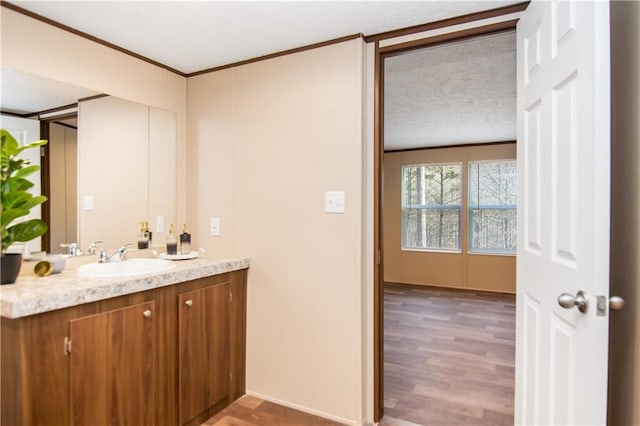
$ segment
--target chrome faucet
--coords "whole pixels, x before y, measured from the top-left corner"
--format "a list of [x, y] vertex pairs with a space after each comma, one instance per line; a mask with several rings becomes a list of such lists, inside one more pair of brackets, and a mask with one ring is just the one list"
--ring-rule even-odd
[[113, 253], [109, 255], [107, 253], [104, 249], [100, 249], [99, 259], [99, 263], [104, 263], [111, 262], [113, 257], [116, 255], [119, 255], [120, 260], [123, 261], [127, 260], [127, 255], [128, 251], [127, 247], [133, 244], [125, 244], [118, 249]]
[[98, 244], [102, 244], [102, 241], [95, 241], [89, 245], [87, 250], [87, 254], [92, 255], [96, 254], [97, 250], [97, 246]]
[[59, 245], [61, 246], [59, 247], [68, 248], [68, 254], [73, 257], [81, 256], [83, 254], [82, 250], [78, 247], [77, 243], [64, 243]]

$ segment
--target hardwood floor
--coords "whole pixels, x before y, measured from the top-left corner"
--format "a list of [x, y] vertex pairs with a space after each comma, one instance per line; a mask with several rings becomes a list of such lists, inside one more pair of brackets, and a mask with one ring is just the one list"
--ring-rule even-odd
[[266, 401], [253, 397], [245, 395], [237, 400], [229, 406], [203, 424], [209, 426], [309, 426], [343, 426], [342, 424], [316, 416]]
[[421, 425], [513, 425], [515, 344], [515, 297], [511, 295], [385, 283], [384, 342], [384, 416], [380, 426]]
[[[515, 298], [511, 295], [392, 284], [385, 284], [385, 357], [384, 376], [385, 416], [378, 426], [457, 425], [513, 425], [515, 342]], [[208, 426], [337, 426], [339, 423], [245, 395], [203, 424]]]

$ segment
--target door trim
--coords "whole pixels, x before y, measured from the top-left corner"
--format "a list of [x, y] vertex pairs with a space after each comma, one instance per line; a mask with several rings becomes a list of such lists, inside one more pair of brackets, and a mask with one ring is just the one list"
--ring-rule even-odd
[[518, 20], [516, 19], [493, 24], [486, 25], [434, 36], [395, 45], [391, 45], [381, 48], [377, 39], [375, 43], [374, 75], [374, 223], [373, 238], [374, 242], [373, 259], [374, 270], [373, 313], [373, 370], [374, 399], [373, 410], [373, 421], [377, 422], [383, 417], [384, 397], [384, 292], [383, 285], [384, 255], [382, 243], [383, 215], [382, 205], [383, 195], [384, 118], [384, 61], [386, 57], [402, 54], [415, 49], [491, 34], [508, 31], [515, 31]]

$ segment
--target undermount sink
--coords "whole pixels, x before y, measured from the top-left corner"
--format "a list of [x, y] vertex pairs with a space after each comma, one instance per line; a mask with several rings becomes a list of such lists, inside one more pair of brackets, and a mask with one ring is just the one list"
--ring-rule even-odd
[[175, 267], [174, 263], [168, 260], [149, 258], [142, 258], [138, 259], [131, 259], [124, 261], [101, 263], [91, 263], [80, 266], [77, 270], [77, 276], [85, 278], [104, 278], [133, 276], [165, 271]]

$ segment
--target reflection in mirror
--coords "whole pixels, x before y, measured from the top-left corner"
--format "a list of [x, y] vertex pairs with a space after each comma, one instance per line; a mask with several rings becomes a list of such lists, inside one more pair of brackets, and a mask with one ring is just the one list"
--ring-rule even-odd
[[78, 100], [99, 95], [99, 92], [16, 70], [4, 67], [0, 69], [0, 77], [2, 93], [0, 108], [2, 112], [35, 119], [52, 117], [47, 113], [54, 109], [75, 104]]
[[[40, 130], [38, 121], [17, 117], [1, 115], [0, 118], [0, 127], [7, 130], [15, 139], [22, 146], [34, 141], [40, 140]], [[40, 250], [43, 237], [39, 237], [26, 243], [17, 243], [8, 248], [8, 252], [13, 253], [27, 253]], [[40, 159], [39, 150], [33, 149], [28, 149], [21, 154], [21, 157], [29, 160], [32, 165], [40, 165]], [[26, 177], [35, 185], [30, 189], [34, 195], [41, 193], [41, 181], [40, 172], [36, 172]], [[23, 221], [42, 217], [42, 213], [43, 205], [39, 205], [32, 208], [27, 216], [22, 217]]]
[[49, 235], [49, 253], [64, 253], [68, 251], [62, 245], [78, 241], [77, 214], [77, 117], [67, 119], [48, 122], [48, 135], [42, 135], [49, 140], [48, 149], [48, 160], [45, 165], [45, 179], [48, 171], [48, 183], [46, 179], [43, 187], [47, 188], [49, 200], [48, 222], [50, 226]]
[[80, 206], [79, 223], [80, 241], [84, 247], [95, 241], [103, 241], [104, 247], [115, 248], [127, 243], [136, 244], [141, 221], [149, 221], [153, 223], [157, 216], [163, 216], [167, 224], [175, 222], [175, 188], [176, 174], [175, 151], [176, 131], [174, 114], [144, 105], [109, 96], [79, 103], [79, 173], [82, 177], [79, 182]]
[[[176, 120], [175, 113], [139, 104], [86, 89], [9, 69], [3, 67], [1, 77], [3, 94], [0, 106], [2, 128], [12, 128], [26, 142], [43, 138], [50, 141], [43, 153], [41, 178], [36, 176], [36, 189], [50, 198], [41, 211], [34, 209], [32, 214], [47, 221], [51, 230], [42, 238], [42, 249], [52, 253], [67, 252], [59, 244], [76, 242], [84, 251], [91, 242], [101, 240], [105, 249], [112, 250], [126, 243], [135, 243], [140, 221], [148, 221], [152, 231], [156, 231], [155, 220], [161, 216], [166, 224], [176, 222]], [[40, 251], [40, 240], [28, 244], [28, 251]], [[154, 232], [154, 243], [163, 243], [162, 233]], [[23, 127], [31, 128], [29, 135]]]

